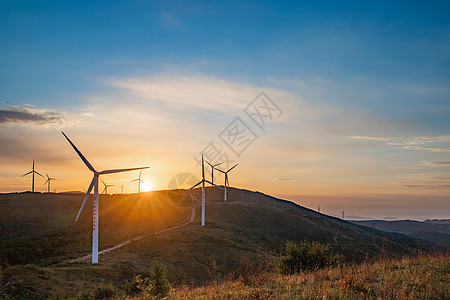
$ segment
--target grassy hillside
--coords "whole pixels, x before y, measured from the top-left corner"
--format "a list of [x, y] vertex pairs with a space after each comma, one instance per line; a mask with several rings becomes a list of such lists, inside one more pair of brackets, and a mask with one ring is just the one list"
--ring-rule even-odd
[[[80, 256], [91, 252], [92, 226], [92, 199], [88, 201], [77, 223], [74, 222], [83, 199], [84, 195], [72, 195], [29, 193], [21, 193], [19, 194], [4, 194], [0, 196], [0, 263], [3, 267], [11, 265], [34, 263], [42, 266], [57, 263], [69, 258]], [[100, 249], [110, 247], [128, 238], [177, 224], [186, 220], [190, 214], [190, 209], [177, 207], [172, 205], [165, 192], [156, 192], [126, 195], [100, 195]]]
[[[0, 291], [9, 295], [17, 293], [25, 298], [74, 297], [81, 291], [93, 290], [100, 283], [109, 282], [119, 286], [139, 274], [146, 276], [154, 259], [166, 265], [169, 278], [175, 286], [183, 285], [198, 286], [219, 278], [233, 278], [239, 269], [249, 261], [268, 260], [280, 254], [287, 241], [315, 240], [332, 245], [349, 262], [356, 262], [383, 256], [397, 256], [434, 251], [434, 245], [401, 234], [384, 232], [357, 225], [312, 211], [295, 204], [258, 193], [236, 189], [229, 189], [229, 202], [223, 202], [223, 191], [207, 187], [206, 227], [200, 227], [201, 207], [197, 208], [195, 221], [175, 230], [141, 239], [109, 253], [100, 256], [100, 264], [95, 266], [85, 263], [68, 263], [67, 259], [89, 254], [91, 250], [92, 203], [88, 203], [77, 224], [73, 222], [82, 200], [83, 195], [36, 194], [32, 193], [0, 195], [0, 226], [2, 233], [0, 240], [0, 252], [1, 266]], [[190, 216], [192, 203], [189, 197], [182, 198], [182, 191], [173, 191], [169, 197], [166, 191], [127, 195], [100, 196], [100, 250], [113, 246], [127, 239], [186, 222]], [[200, 189], [193, 191], [194, 198], [200, 199]], [[173, 205], [181, 200], [180, 206]]]
[[429, 256], [397, 260], [385, 260], [353, 266], [347, 266], [325, 269], [303, 273], [299, 275], [283, 276], [272, 273], [266, 273], [253, 277], [254, 281], [238, 280], [231, 280], [218, 284], [196, 288], [179, 288], [172, 291], [168, 299], [303, 299], [436, 299], [450, 299], [450, 256], [441, 255], [441, 256]]
[[405, 234], [417, 238], [427, 240], [437, 245], [450, 249], [450, 222], [447, 220], [430, 220], [422, 222], [410, 220], [392, 221], [374, 220], [372, 221], [352, 221], [353, 223], [369, 227], [373, 227], [376, 229], [391, 232], [395, 232]]

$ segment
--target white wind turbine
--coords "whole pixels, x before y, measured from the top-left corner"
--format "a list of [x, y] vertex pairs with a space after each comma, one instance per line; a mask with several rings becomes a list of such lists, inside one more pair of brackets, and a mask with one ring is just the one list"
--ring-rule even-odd
[[235, 165], [226, 171], [223, 171], [219, 169], [217, 169], [218, 171], [223, 173], [225, 174], [225, 178], [224, 193], [224, 201], [227, 201], [227, 186], [229, 186], [228, 173], [238, 165], [237, 163], [236, 165]]
[[124, 184], [123, 184], [120, 186], [121, 190], [121, 194], [123, 194], [123, 190]]
[[45, 186], [45, 184], [49, 185], [47, 187], [47, 192], [50, 193], [50, 188], [51, 180], [58, 180], [57, 178], [53, 178], [49, 177], [47, 173], [46, 174], [47, 179], [44, 184]]
[[22, 176], [22, 177], [26, 176], [30, 174], [32, 174], [32, 192], [34, 192], [35, 174], [37, 174], [42, 177], [44, 177], [44, 176], [37, 172], [34, 167], [35, 167], [35, 161], [33, 158], [32, 171], [29, 172], [23, 175]]
[[205, 160], [206, 163], [210, 165], [211, 169], [211, 187], [214, 183], [213, 176], [215, 167], [218, 166], [223, 163], [223, 162], [212, 165], [212, 164]]
[[75, 220], [76, 223], [86, 202], [93, 187], [94, 189], [93, 214], [93, 232], [92, 255], [92, 264], [98, 264], [98, 242], [99, 220], [99, 201], [98, 184], [98, 180], [100, 175], [116, 173], [148, 168], [149, 167], [130, 168], [124, 169], [106, 170], [98, 172], [94, 168], [83, 155], [76, 147], [66, 135], [62, 131], [62, 133], [85, 164], [94, 174], [93, 178], [87, 191], [79, 211]]
[[205, 182], [209, 183], [213, 186], [218, 186], [205, 179], [204, 168], [204, 163], [203, 154], [202, 156], [202, 180], [190, 188], [189, 190], [191, 190], [200, 184], [202, 184], [202, 210], [201, 225], [204, 226], [205, 224]]
[[139, 174], [139, 177], [136, 179], [129, 181], [132, 182], [137, 181], [138, 191], [139, 194], [140, 192], [141, 182], [143, 183], [145, 182], [141, 179], [142, 169]]
[[104, 190], [102, 191], [102, 195], [103, 193], [108, 194], [108, 187], [111, 187], [115, 185], [108, 185], [102, 180], [101, 180], [104, 186]]

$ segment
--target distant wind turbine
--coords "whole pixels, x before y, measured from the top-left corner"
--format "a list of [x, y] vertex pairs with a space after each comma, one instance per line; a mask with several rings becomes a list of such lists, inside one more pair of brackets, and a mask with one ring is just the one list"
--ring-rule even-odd
[[212, 165], [212, 164], [205, 160], [206, 163], [210, 165], [211, 169], [211, 185], [212, 187], [214, 183], [213, 176], [215, 167], [218, 166], [223, 163], [223, 162]]
[[29, 172], [23, 175], [22, 176], [22, 177], [26, 176], [30, 174], [32, 174], [32, 192], [34, 192], [35, 175], [33, 174], [36, 174], [42, 177], [45, 177], [36, 171], [35, 170], [35, 161], [33, 158], [32, 171]]
[[191, 190], [200, 184], [202, 184], [202, 208], [201, 225], [204, 226], [205, 224], [205, 182], [209, 183], [213, 186], [218, 186], [205, 179], [204, 168], [204, 163], [203, 154], [202, 156], [202, 180], [190, 188], [189, 190]]
[[50, 193], [50, 188], [51, 180], [60, 180], [56, 178], [53, 178], [49, 177], [47, 173], [46, 174], [47, 179], [44, 184], [45, 186], [45, 184], [49, 185], [47, 187], [47, 192]]
[[132, 182], [137, 181], [138, 193], [140, 193], [141, 182], [143, 183], [145, 182], [141, 179], [142, 169], [139, 174], [139, 177], [136, 179], [129, 181]]
[[227, 186], [229, 186], [228, 173], [238, 165], [237, 163], [236, 165], [235, 165], [226, 171], [220, 170], [221, 169], [217, 169], [218, 171], [223, 173], [225, 174], [225, 178], [224, 193], [224, 201], [227, 201]]
[[85, 164], [94, 174], [93, 178], [87, 191], [79, 211], [75, 220], [76, 223], [86, 202], [93, 187], [94, 189], [93, 214], [93, 232], [92, 255], [92, 264], [98, 264], [98, 241], [99, 219], [99, 201], [98, 184], [98, 180], [100, 175], [116, 173], [148, 168], [150, 167], [143, 167], [122, 169], [106, 170], [98, 172], [94, 168], [83, 155], [76, 147], [66, 135], [62, 132], [64, 136]]
[[120, 186], [121, 190], [121, 194], [123, 194], [123, 190], [124, 184], [123, 184]]
[[104, 190], [102, 191], [102, 195], [103, 193], [108, 194], [108, 187], [111, 187], [115, 185], [108, 185], [102, 180], [101, 180], [104, 186]]

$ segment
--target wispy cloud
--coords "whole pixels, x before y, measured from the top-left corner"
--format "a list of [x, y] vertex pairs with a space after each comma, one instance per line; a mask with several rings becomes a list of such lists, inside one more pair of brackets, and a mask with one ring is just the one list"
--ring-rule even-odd
[[375, 141], [385, 142], [389, 142], [393, 141], [398, 140], [397, 138], [381, 137], [366, 136], [362, 136], [352, 135], [353, 136], [348, 136], [348, 138], [358, 140]]
[[435, 167], [446, 167], [450, 166], [450, 161], [446, 161], [432, 162], [425, 161], [420, 163], [422, 165], [423, 165]]
[[278, 179], [274, 179], [273, 181], [292, 181], [296, 178], [276, 178]]
[[0, 124], [16, 124], [36, 126], [61, 125], [66, 122], [66, 118], [62, 114], [54, 112], [49, 111], [45, 109], [28, 108], [24, 107], [12, 106], [8, 109], [0, 109]]
[[438, 184], [437, 185], [431, 184], [403, 184], [400, 186], [411, 188], [429, 189], [446, 189], [450, 188], [450, 185], [446, 185]]
[[135, 99], [147, 102], [147, 104], [153, 104], [159, 107], [164, 107], [186, 111], [202, 109], [213, 111], [232, 112], [240, 110], [248, 104], [261, 90], [261, 88], [245, 84], [219, 79], [214, 77], [190, 76], [173, 76], [164, 74], [147, 77], [115, 79], [107, 80], [106, 84], [119, 89], [126, 95]]
[[408, 150], [421, 150], [435, 152], [450, 152], [450, 148], [444, 147], [431, 147], [413, 146], [406, 146], [402, 148]]

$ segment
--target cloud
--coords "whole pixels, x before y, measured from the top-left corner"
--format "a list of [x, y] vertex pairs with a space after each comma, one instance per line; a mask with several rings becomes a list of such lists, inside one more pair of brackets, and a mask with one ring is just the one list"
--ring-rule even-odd
[[399, 139], [395, 138], [389, 138], [379, 137], [363, 136], [351, 135], [353, 136], [348, 136], [348, 138], [353, 139], [359, 140], [374, 141], [389, 142], [394, 141]]
[[445, 167], [450, 166], [450, 161], [431, 162], [428, 162], [426, 161], [419, 164], [424, 165], [435, 167]]
[[277, 179], [272, 180], [274, 181], [292, 181], [296, 179], [294, 178], [279, 178]]
[[408, 150], [421, 150], [435, 152], [450, 152], [450, 148], [444, 147], [431, 147], [413, 146], [406, 146], [402, 148]]
[[427, 184], [402, 184], [401, 186], [407, 187], [410, 188], [415, 188], [432, 189], [442, 189], [442, 188], [446, 189], [450, 188], [450, 185], [445, 185], [439, 184], [435, 185]]
[[251, 102], [261, 90], [260, 87], [219, 79], [214, 77], [194, 76], [190, 77], [184, 76], [173, 76], [164, 74], [146, 77], [113, 79], [105, 81], [107, 85], [117, 88], [128, 97], [132, 97], [136, 100], [141, 100], [140, 103], [144, 102], [154, 105], [154, 107], [174, 109], [185, 111], [194, 111], [200, 109], [211, 111], [234, 112], [242, 110], [247, 104]]
[[14, 106], [12, 106], [8, 109], [0, 109], [0, 124], [13, 124], [15, 123], [23, 125], [40, 126], [57, 125], [61, 125], [66, 122], [66, 118], [59, 113], [51, 112], [44, 109], [29, 108]]

